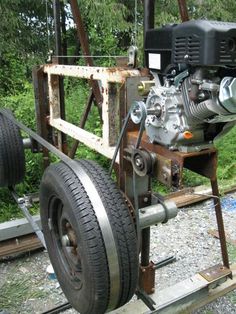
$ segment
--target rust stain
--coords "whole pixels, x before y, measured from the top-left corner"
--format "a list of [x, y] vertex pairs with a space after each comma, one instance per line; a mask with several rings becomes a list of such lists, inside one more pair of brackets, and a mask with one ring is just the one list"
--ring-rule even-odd
[[106, 69], [108, 73], [113, 73], [120, 72], [124, 69], [123, 68], [111, 67]]

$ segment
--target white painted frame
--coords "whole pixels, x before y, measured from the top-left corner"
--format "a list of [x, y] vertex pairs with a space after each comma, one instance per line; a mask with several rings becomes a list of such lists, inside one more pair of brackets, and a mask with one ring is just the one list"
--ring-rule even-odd
[[[105, 156], [111, 159], [113, 157], [115, 146], [114, 130], [111, 124], [111, 117], [117, 109], [116, 107], [124, 104], [119, 104], [119, 91], [116, 93], [114, 102], [114, 94], [112, 102], [110, 91], [110, 85], [113, 83], [117, 84], [121, 88], [125, 84], [128, 77], [140, 77], [141, 75], [140, 71], [136, 69], [110, 68], [102, 67], [75, 66], [67, 65], [57, 65], [51, 64], [44, 66], [44, 71], [48, 76], [49, 105], [50, 111], [50, 115], [49, 124], [60, 132], [64, 133], [81, 142], [92, 149]], [[91, 80], [98, 80], [103, 98], [102, 107], [102, 118], [103, 122], [102, 133], [102, 137], [98, 137], [98, 136], [62, 119], [60, 111], [59, 76], [67, 76]], [[62, 149], [62, 143], [59, 142], [59, 149]]]

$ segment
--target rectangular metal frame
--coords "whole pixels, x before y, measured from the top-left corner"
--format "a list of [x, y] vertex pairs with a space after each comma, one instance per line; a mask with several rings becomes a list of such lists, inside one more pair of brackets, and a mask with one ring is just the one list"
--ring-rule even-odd
[[[48, 76], [48, 85], [49, 107], [50, 115], [49, 124], [60, 132], [64, 133], [79, 141], [103, 155], [111, 159], [113, 156], [115, 146], [119, 132], [120, 127], [119, 114], [120, 106], [126, 106], [120, 103], [120, 91], [126, 83], [126, 79], [130, 77], [141, 77], [141, 71], [134, 69], [95, 67], [80, 66], [58, 65], [52, 64], [44, 66], [43, 70]], [[62, 119], [60, 109], [59, 77], [64, 76], [74, 77], [82, 79], [93, 80], [99, 81], [100, 89], [102, 93], [102, 118], [103, 122], [102, 129], [102, 138], [96, 135], [70, 123]], [[58, 142], [59, 150], [62, 150], [62, 143]]]

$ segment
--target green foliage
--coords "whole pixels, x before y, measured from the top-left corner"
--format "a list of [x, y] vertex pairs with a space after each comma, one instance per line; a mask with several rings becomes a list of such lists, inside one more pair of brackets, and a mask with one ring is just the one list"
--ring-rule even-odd
[[[87, 101], [88, 95], [88, 88], [85, 84], [83, 80], [76, 80], [72, 79], [66, 82], [66, 91], [65, 95], [66, 103], [66, 112], [67, 120], [76, 125], [78, 125]], [[81, 159], [88, 159], [95, 160], [107, 168], [110, 162], [104, 157], [82, 144], [80, 144], [79, 148], [76, 154], [76, 158]], [[102, 132], [100, 118], [98, 112], [97, 107], [93, 106], [92, 108], [85, 126], [85, 129], [97, 135], [97, 136], [101, 136]], [[68, 140], [70, 146], [73, 142], [69, 137]]]
[[[45, 1], [15, 0], [8, 1], [0, 1], [0, 75], [0, 91], [1, 95], [15, 94], [21, 90], [24, 84], [26, 78], [30, 79], [31, 75], [31, 68], [33, 64], [45, 61], [48, 50], [47, 41], [47, 27], [45, 11]], [[50, 35], [52, 32], [52, 11], [52, 6], [49, 0], [49, 27]]]
[[[95, 1], [91, 0], [85, 1], [78, 1], [80, 8], [82, 12], [83, 18], [86, 24], [87, 31], [89, 35], [89, 40], [91, 47], [91, 53], [99, 55], [104, 54], [109, 54], [113, 55], [121, 53], [125, 48], [130, 45], [130, 30], [132, 26], [130, 19], [129, 3], [127, 5], [127, 1], [105, 0]], [[122, 41], [123, 46], [119, 45]]]
[[21, 121], [29, 127], [35, 130], [35, 116], [34, 97], [33, 88], [32, 84], [31, 84], [24, 80], [22, 83], [21, 93], [15, 94], [13, 93], [12, 95], [3, 97], [0, 98], [0, 106], [8, 108], [12, 110], [17, 119]]
[[229, 133], [218, 140], [216, 142], [216, 147], [217, 147], [219, 151], [218, 176], [220, 182], [222, 182], [231, 181], [236, 177], [236, 166], [235, 162], [236, 158], [235, 141], [236, 135], [236, 127], [234, 127]]

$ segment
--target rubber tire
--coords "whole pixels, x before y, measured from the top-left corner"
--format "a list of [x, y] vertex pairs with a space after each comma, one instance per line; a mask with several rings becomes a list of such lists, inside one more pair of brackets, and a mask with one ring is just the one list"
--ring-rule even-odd
[[[21, 137], [20, 130], [16, 125], [7, 118], [0, 114], [0, 187], [4, 187], [13, 186], [23, 181], [25, 174], [25, 157], [24, 150], [23, 141]], [[7, 109], [1, 109], [10, 113], [11, 111]]]
[[[101, 314], [106, 312], [109, 304], [109, 289], [110, 283], [107, 256], [102, 235], [97, 218], [88, 196], [86, 193], [82, 183], [75, 174], [65, 163], [59, 163], [50, 165], [46, 170], [41, 181], [40, 192], [40, 205], [42, 226], [50, 259], [61, 287], [71, 305], [81, 314]], [[100, 196], [108, 215], [109, 221], [111, 225], [116, 246], [120, 269], [120, 290], [118, 304], [113, 308], [118, 308], [130, 300], [134, 293], [137, 285], [138, 277], [138, 254], [136, 233], [133, 221], [128, 208], [121, 193], [115, 184], [104, 170], [94, 162], [85, 160], [77, 161], [92, 180]], [[58, 243], [52, 227], [49, 222], [52, 199], [56, 197], [63, 203], [63, 210], [65, 210], [75, 231], [82, 264], [84, 280], [81, 289], [76, 289], [71, 285], [58, 251]]]

